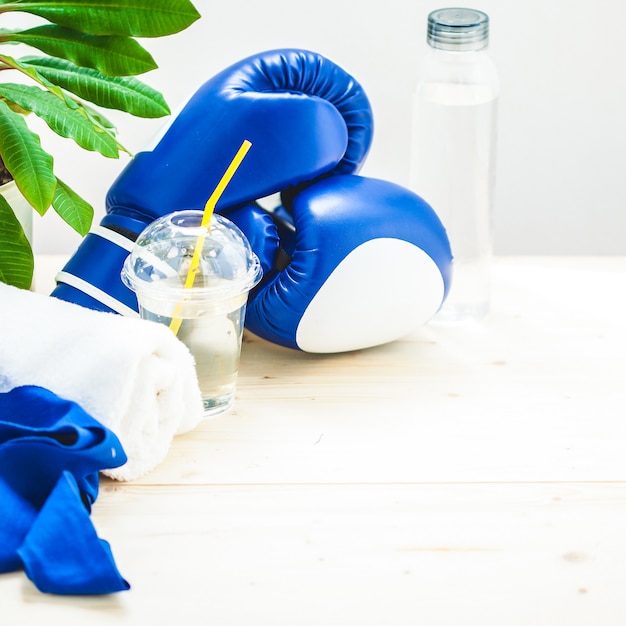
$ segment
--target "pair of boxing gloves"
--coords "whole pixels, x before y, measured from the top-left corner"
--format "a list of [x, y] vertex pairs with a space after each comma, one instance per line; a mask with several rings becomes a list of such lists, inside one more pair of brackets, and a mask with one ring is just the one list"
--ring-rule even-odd
[[[416, 194], [392, 182], [357, 175], [370, 149], [374, 121], [370, 104], [359, 82], [329, 59], [306, 50], [283, 49], [265, 52], [240, 61], [207, 81], [169, 122], [150, 147], [134, 156], [107, 193], [105, 218], [86, 237], [58, 276], [53, 296], [99, 310], [136, 315], [137, 298], [120, 280], [121, 266], [141, 231], [154, 219], [182, 209], [201, 209], [245, 138], [253, 145], [219, 200], [216, 210], [234, 222], [244, 233], [262, 264], [263, 278], [249, 296], [245, 326], [255, 334], [274, 343], [309, 352], [340, 352], [374, 346], [395, 340], [431, 318], [444, 301], [450, 285], [452, 257], [445, 230], [433, 209]], [[265, 210], [257, 201], [280, 192], [283, 204], [275, 210]]]

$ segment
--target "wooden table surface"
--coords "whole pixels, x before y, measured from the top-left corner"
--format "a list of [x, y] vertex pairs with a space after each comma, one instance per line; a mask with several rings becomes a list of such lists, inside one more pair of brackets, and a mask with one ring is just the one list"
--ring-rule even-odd
[[[99, 535], [109, 541], [121, 572], [132, 590], [107, 597], [59, 597], [40, 594], [21, 572], [0, 576], [1, 624], [56, 626], [118, 624], [246, 626], [256, 624], [276, 626], [623, 626], [626, 622], [626, 257], [622, 258], [497, 258], [493, 266], [494, 286], [492, 311], [482, 322], [451, 325], [429, 322], [401, 341], [363, 351], [334, 355], [311, 355], [284, 349], [245, 334], [235, 408], [176, 439], [165, 462], [142, 480], [126, 484], [103, 479], [92, 517]], [[63, 258], [40, 257], [36, 289], [47, 293]]]

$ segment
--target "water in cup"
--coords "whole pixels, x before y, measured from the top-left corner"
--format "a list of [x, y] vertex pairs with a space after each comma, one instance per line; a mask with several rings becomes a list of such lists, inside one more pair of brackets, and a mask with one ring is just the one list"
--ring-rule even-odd
[[[188, 347], [194, 358], [206, 416], [218, 415], [232, 406], [236, 388], [248, 291], [261, 279], [260, 265], [243, 233], [230, 221], [219, 215], [214, 215], [208, 227], [201, 226], [202, 215], [201, 211], [184, 211], [171, 214], [157, 220], [140, 235], [122, 270], [122, 277], [125, 283], [136, 292], [141, 317], [173, 327], [179, 339]], [[198, 241], [201, 241], [201, 251], [196, 273], [191, 287], [186, 287], [185, 283]]]

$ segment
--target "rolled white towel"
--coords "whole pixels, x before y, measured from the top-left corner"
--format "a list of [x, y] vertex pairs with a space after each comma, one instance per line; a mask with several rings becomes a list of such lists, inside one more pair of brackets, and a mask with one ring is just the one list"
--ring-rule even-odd
[[188, 349], [165, 325], [92, 310], [51, 297], [23, 290], [0, 283], [0, 392], [22, 385], [38, 385], [77, 403], [94, 418], [114, 432], [120, 440], [129, 460], [120, 468], [104, 471], [108, 476], [120, 480], [133, 480], [144, 475], [165, 459], [174, 435], [191, 430], [202, 420], [203, 407], [193, 359]]

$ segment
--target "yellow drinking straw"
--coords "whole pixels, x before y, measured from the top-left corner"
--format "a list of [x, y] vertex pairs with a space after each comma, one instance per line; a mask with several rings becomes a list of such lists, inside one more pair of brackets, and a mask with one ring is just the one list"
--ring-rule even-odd
[[[250, 141], [244, 140], [242, 144], [213, 192], [207, 201], [204, 208], [201, 224], [202, 227], [208, 227], [216, 205], [219, 199], [252, 145]], [[184, 289], [188, 289], [192, 287], [197, 273], [206, 235], [204, 232], [197, 238], [192, 258], [184, 285]], [[169, 326], [176, 336], [177, 335], [183, 320], [180, 316], [183, 304], [181, 302], [176, 306]]]

